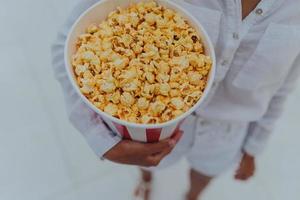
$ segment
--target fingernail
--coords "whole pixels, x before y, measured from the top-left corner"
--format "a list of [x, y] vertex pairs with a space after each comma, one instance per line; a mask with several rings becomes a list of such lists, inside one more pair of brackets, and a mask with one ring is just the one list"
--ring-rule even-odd
[[176, 141], [174, 140], [170, 140], [169, 143], [170, 146], [173, 147], [176, 145]]

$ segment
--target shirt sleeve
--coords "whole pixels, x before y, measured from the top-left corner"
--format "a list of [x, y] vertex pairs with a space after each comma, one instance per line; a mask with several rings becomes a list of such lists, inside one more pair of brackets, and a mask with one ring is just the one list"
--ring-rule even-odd
[[80, 0], [78, 5], [74, 9], [59, 33], [56, 40], [52, 46], [51, 50], [52, 56], [52, 64], [55, 76], [61, 85], [63, 91], [67, 113], [72, 124], [84, 137], [89, 145], [98, 157], [102, 157], [104, 154], [121, 140], [117, 135], [113, 133], [100, 117], [100, 116], [91, 109], [81, 100], [79, 95], [77, 94], [68, 78], [67, 73], [65, 69], [64, 58], [64, 47], [68, 32], [72, 25], [82, 12], [95, 3], [98, 0]]
[[283, 85], [281, 87], [276, 93], [271, 100], [267, 111], [264, 115], [259, 121], [250, 123], [247, 137], [245, 141], [244, 147], [244, 151], [253, 156], [260, 154], [263, 150], [273, 130], [277, 120], [281, 115], [283, 111], [285, 102], [290, 92], [295, 88], [297, 80], [300, 74], [300, 55], [299, 55], [285, 80]]

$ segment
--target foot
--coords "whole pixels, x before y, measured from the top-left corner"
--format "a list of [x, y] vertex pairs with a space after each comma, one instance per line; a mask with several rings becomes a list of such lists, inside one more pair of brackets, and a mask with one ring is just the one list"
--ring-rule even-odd
[[213, 177], [209, 177], [195, 170], [191, 169], [190, 172], [190, 188], [186, 194], [185, 199], [188, 200], [196, 200], [200, 198], [203, 192], [210, 182], [212, 178]]
[[185, 200], [198, 200], [198, 196], [193, 195], [189, 193], [188, 192], [185, 196]]
[[152, 175], [151, 173], [146, 171], [142, 171], [142, 174], [140, 182], [136, 188], [134, 194], [136, 200], [150, 200], [150, 196], [152, 189]]

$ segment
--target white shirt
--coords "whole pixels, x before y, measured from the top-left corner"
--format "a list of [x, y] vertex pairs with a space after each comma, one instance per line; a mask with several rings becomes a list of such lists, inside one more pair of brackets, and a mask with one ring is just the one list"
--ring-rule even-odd
[[[217, 59], [217, 69], [215, 83], [207, 99], [197, 113], [200, 117], [210, 120], [221, 120], [233, 122], [246, 122], [250, 123], [249, 133], [243, 149], [254, 156], [263, 150], [262, 149], [274, 126], [276, 119], [280, 116], [285, 99], [295, 84], [300, 72], [300, 15], [299, 11], [300, 1], [290, 0], [262, 0], [254, 11], [242, 21], [241, 0], [175, 0], [182, 5], [200, 21], [210, 36], [215, 47]], [[74, 21], [79, 15], [83, 11], [98, 0], [83, 0], [79, 6], [74, 10], [65, 26], [65, 30], [60, 33], [57, 41], [53, 47], [53, 64], [56, 74], [66, 93], [67, 106], [72, 105], [68, 110], [72, 122], [87, 139], [90, 145], [97, 155], [101, 156], [121, 139], [109, 133], [101, 123], [101, 119], [83, 103], [72, 89], [64, 69], [63, 56], [63, 48], [67, 32]], [[96, 119], [92, 123], [90, 119]], [[82, 109], [86, 112], [78, 111]]]

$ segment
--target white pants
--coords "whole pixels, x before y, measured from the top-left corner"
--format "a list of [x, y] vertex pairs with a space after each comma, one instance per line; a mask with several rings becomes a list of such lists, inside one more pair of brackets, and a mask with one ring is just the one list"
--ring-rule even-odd
[[146, 168], [151, 171], [167, 167], [179, 160], [184, 156], [186, 157], [191, 167], [195, 170], [205, 175], [213, 177], [218, 175], [239, 161], [241, 157], [241, 152], [247, 132], [248, 127], [248, 123], [238, 123], [218, 121], [210, 121], [201, 119], [197, 116], [191, 115], [185, 121], [182, 125], [181, 128], [184, 132], [183, 136], [171, 153], [162, 160], [158, 167]]

